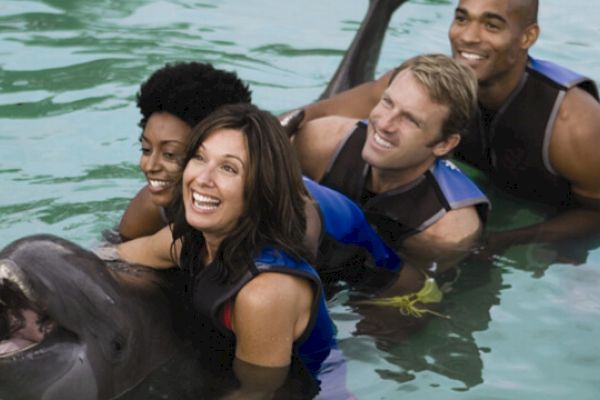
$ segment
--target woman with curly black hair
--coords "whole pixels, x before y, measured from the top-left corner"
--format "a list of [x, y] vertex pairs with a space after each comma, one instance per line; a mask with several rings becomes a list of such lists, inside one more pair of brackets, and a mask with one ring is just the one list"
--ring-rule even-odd
[[141, 86], [137, 98], [137, 105], [142, 115], [139, 125], [143, 131], [139, 138], [141, 146], [140, 168], [146, 177], [147, 183], [130, 203], [121, 220], [118, 233], [126, 240], [154, 233], [165, 226], [169, 221], [167, 210], [172, 198], [174, 184], [179, 178], [181, 171], [180, 161], [183, 156], [192, 128], [220, 106], [227, 104], [251, 102], [251, 91], [234, 73], [217, 69], [208, 63], [189, 62], [168, 64], [153, 73]]
[[[142, 85], [137, 97], [137, 103], [142, 115], [140, 122], [143, 131], [140, 137], [141, 149], [140, 167], [144, 173], [148, 182], [130, 203], [121, 220], [119, 231], [122, 240], [127, 240], [155, 233], [174, 220], [173, 212], [177, 205], [173, 200], [175, 183], [179, 180], [182, 168], [181, 161], [190, 139], [192, 128], [220, 106], [235, 103], [251, 103], [251, 93], [247, 86], [233, 73], [215, 69], [212, 65], [192, 62], [168, 65], [158, 70]], [[305, 184], [311, 195], [304, 204], [308, 222], [306, 237], [312, 252], [319, 255], [319, 272], [323, 278], [336, 280], [354, 268], [345, 268], [348, 261], [355, 266], [362, 264], [366, 257], [373, 258], [375, 265], [398, 270], [400, 262], [392, 250], [385, 245], [369, 225], [361, 211], [347, 198], [305, 178]], [[363, 248], [368, 250], [369, 255], [364, 255]]]

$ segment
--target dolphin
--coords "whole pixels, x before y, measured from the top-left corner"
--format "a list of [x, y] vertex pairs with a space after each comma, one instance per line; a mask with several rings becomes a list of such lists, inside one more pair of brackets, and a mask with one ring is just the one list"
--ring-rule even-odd
[[375, 70], [379, 57], [384, 37], [393, 14], [406, 0], [370, 0], [367, 12], [352, 42], [348, 48], [336, 71], [319, 99], [325, 99], [364, 82], [374, 79]]
[[[4, 348], [0, 353], [0, 400], [55, 400], [106, 400], [118, 397], [140, 383], [143, 378], [172, 358], [179, 348], [178, 338], [173, 329], [168, 298], [164, 289], [167, 285], [161, 272], [117, 262], [104, 262], [93, 253], [69, 241], [50, 235], [33, 235], [15, 241], [0, 251], [0, 348]], [[37, 327], [30, 329], [41, 336], [39, 340], [11, 336], [10, 323], [20, 318], [23, 325], [27, 325], [27, 312], [37, 316]]]
[[[325, 89], [317, 100], [324, 100], [360, 84], [373, 80], [383, 41], [393, 13], [408, 0], [369, 0], [369, 6], [366, 14], [350, 45], [346, 51], [336, 70]], [[291, 137], [296, 132], [304, 120], [305, 114], [303, 108], [296, 108], [283, 113], [279, 117], [280, 121], [286, 132]]]

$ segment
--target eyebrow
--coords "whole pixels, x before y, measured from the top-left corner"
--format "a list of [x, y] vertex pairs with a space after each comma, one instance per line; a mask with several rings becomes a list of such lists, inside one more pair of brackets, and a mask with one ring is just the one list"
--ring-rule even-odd
[[414, 114], [408, 111], [402, 111], [401, 114], [407, 117], [413, 121], [419, 128], [422, 128], [423, 126], [423, 120]]
[[[233, 154], [228, 154], [228, 153], [223, 155], [220, 157], [228, 158], [232, 158], [237, 160], [244, 166], [245, 166], [245, 162], [238, 156]], [[200, 144], [196, 152], [197, 153], [202, 149], [206, 150], [203, 144]]]
[[[402, 116], [406, 116], [417, 124], [417, 126], [422, 127], [423, 125], [423, 120], [417, 116], [415, 114], [408, 111], [401, 111], [400, 114]], [[395, 104], [389, 93], [387, 89], [382, 93], [381, 100], [386, 99], [392, 103], [393, 104]]]
[[[502, 15], [490, 12], [484, 12], [481, 16], [485, 19], [490, 19], [497, 20], [502, 23], [507, 24], [508, 22]], [[466, 14], [464, 15], [469, 15], [468, 11], [466, 9], [459, 7], [455, 8], [455, 13]]]
[[[185, 145], [185, 143], [179, 140], [174, 139], [170, 139], [168, 140], [164, 140], [159, 142], [160, 144], [175, 143]], [[140, 141], [144, 141], [149, 142], [149, 141], [142, 133], [139, 138]]]
[[488, 19], [497, 20], [502, 23], [507, 24], [508, 23], [507, 19], [502, 16], [501, 15], [489, 12], [487, 12], [483, 14], [484, 19]]
[[380, 100], [384, 100], [385, 99], [391, 102], [391, 103], [395, 103], [394, 102], [389, 93], [389, 85], [384, 91], [381, 96]]

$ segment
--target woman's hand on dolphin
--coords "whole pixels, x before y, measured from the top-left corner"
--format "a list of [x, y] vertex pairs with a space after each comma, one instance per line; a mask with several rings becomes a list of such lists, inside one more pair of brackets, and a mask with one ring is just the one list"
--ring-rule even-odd
[[115, 261], [120, 260], [120, 258], [117, 247], [113, 245], [107, 245], [105, 246], [97, 247], [92, 250], [94, 254], [104, 261]]

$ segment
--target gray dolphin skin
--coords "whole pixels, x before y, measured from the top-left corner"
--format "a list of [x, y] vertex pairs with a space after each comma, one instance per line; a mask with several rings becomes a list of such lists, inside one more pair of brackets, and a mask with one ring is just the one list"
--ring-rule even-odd
[[43, 340], [0, 354], [0, 400], [52, 400], [56, 399], [101, 400], [116, 398], [136, 385], [151, 372], [170, 359], [179, 347], [172, 327], [167, 298], [162, 289], [162, 278], [159, 272], [146, 268], [130, 266], [122, 263], [105, 263], [94, 254], [69, 241], [50, 235], [34, 235], [17, 240], [0, 251], [0, 334], [4, 334], [4, 343], [11, 342], [7, 331], [7, 316], [19, 312], [9, 307], [12, 300], [21, 299], [20, 308], [24, 305], [38, 314], [38, 326], [45, 326]]
[[327, 87], [319, 99], [328, 98], [340, 92], [370, 80], [374, 80], [374, 75], [384, 38], [393, 12], [408, 0], [369, 0], [369, 7], [360, 27]]
[[[326, 99], [365, 82], [373, 80], [383, 41], [393, 13], [408, 0], [369, 0], [369, 6], [366, 14], [350, 45], [346, 51], [337, 69], [330, 80], [326, 88], [319, 97], [318, 100]], [[305, 117], [304, 111], [301, 107], [289, 111], [280, 116], [282, 124], [289, 135], [293, 135]]]

